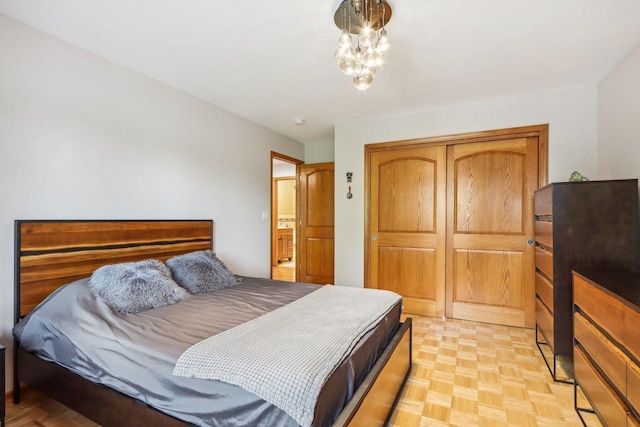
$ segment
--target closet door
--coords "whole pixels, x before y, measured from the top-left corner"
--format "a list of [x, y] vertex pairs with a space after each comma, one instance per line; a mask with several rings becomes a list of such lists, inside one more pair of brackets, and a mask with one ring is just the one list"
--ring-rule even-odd
[[491, 323], [533, 328], [535, 324], [534, 246], [528, 242], [533, 242], [533, 192], [546, 183], [548, 128], [545, 124], [527, 127], [478, 132], [391, 143], [366, 145], [366, 181], [365, 286], [393, 290], [403, 295], [405, 313], [458, 318]]
[[371, 152], [369, 162], [369, 223], [367, 235], [369, 246], [367, 287], [391, 290], [403, 296], [404, 310], [409, 313], [433, 316], [444, 316], [445, 264], [446, 188], [446, 146], [413, 146], [397, 149]]
[[532, 244], [533, 234], [533, 193], [538, 185], [538, 137], [524, 138], [448, 146], [447, 189], [447, 250], [446, 311], [448, 317], [523, 327], [534, 327], [535, 321], [534, 258], [535, 248]]

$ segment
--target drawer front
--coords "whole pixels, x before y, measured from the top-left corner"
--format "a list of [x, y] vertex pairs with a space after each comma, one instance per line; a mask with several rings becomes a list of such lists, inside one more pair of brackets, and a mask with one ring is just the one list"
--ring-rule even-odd
[[552, 252], [544, 249], [536, 245], [535, 260], [536, 268], [543, 272], [546, 276], [553, 280], [553, 256]]
[[552, 315], [542, 303], [539, 298], [536, 298], [536, 323], [541, 331], [544, 335], [551, 349], [555, 349], [554, 340], [553, 319]]
[[540, 274], [536, 272], [535, 279], [535, 283], [536, 293], [538, 296], [551, 311], [553, 314], [554, 310], [553, 300], [554, 302], [553, 293], [553, 285], [545, 277]]
[[293, 228], [278, 228], [277, 233], [277, 234], [287, 236], [293, 236]]
[[627, 423], [627, 427], [640, 427], [640, 421], [637, 419], [631, 414], [628, 415]]
[[629, 361], [627, 368], [627, 399], [633, 408], [640, 414], [640, 367], [633, 362], [634, 361]]
[[622, 394], [626, 394], [627, 386], [626, 375], [627, 364], [630, 360], [626, 355], [589, 322], [585, 317], [578, 313], [574, 314], [574, 334], [575, 338], [588, 353], [598, 366]]
[[549, 186], [543, 189], [537, 190], [534, 194], [534, 212], [536, 216], [552, 216], [552, 193], [553, 187]]
[[535, 240], [539, 243], [549, 248], [553, 248], [553, 223], [550, 221], [546, 221], [536, 220], [534, 223]]
[[624, 341], [623, 343], [625, 347], [636, 359], [640, 361], [640, 312], [633, 310], [629, 307], [625, 306], [624, 333]]
[[596, 411], [608, 426], [625, 426], [627, 422], [627, 415], [630, 411], [618, 394], [614, 391], [606, 381], [589, 361], [579, 346], [574, 346], [574, 363], [575, 379], [583, 391], [588, 397], [590, 401], [596, 403]]
[[579, 275], [574, 275], [574, 303], [579, 306], [582, 311], [612, 337], [616, 341], [623, 346], [638, 359], [640, 359], [640, 333], [637, 325], [640, 324], [640, 317], [638, 317], [638, 313], [632, 310], [621, 302], [593, 285]]

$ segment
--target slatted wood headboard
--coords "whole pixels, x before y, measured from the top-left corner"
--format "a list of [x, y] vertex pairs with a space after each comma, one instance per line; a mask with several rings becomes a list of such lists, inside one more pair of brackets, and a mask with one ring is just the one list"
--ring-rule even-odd
[[65, 284], [91, 275], [94, 270], [103, 265], [153, 258], [164, 261], [173, 256], [199, 250], [213, 249], [213, 220], [89, 220], [45, 221], [15, 220], [15, 318], [16, 322], [56, 289]]

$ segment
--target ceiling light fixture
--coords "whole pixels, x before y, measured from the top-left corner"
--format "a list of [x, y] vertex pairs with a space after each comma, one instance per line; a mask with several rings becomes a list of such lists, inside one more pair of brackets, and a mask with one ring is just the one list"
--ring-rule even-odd
[[[339, 6], [335, 13], [334, 18], [335, 23], [342, 32], [338, 42], [338, 48], [333, 57], [339, 64], [341, 70], [346, 74], [353, 77], [354, 86], [360, 90], [366, 90], [371, 86], [377, 68], [386, 61], [390, 45], [385, 27], [391, 18], [392, 10], [388, 3], [383, 0], [344, 0]], [[354, 42], [352, 34], [357, 35]]]

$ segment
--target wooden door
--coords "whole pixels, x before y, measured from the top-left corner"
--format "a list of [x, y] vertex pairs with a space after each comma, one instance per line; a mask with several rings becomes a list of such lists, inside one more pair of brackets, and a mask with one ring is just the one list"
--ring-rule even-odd
[[366, 189], [365, 286], [391, 289], [403, 295], [405, 312], [409, 313], [451, 317], [493, 323], [530, 327], [535, 327], [534, 246], [527, 244], [533, 237], [533, 191], [547, 183], [548, 149], [548, 125], [536, 125], [526, 127], [486, 131], [370, 145], [366, 145]]
[[369, 192], [370, 216], [367, 236], [370, 251], [367, 286], [395, 291], [403, 296], [404, 310], [410, 313], [433, 316], [443, 316], [445, 309], [445, 266], [446, 160], [446, 146], [427, 146], [371, 152], [369, 162], [370, 179]]
[[298, 281], [302, 282], [322, 284], [334, 284], [334, 162], [329, 163], [299, 165], [299, 220], [299, 235], [297, 249]]
[[534, 255], [535, 247], [529, 242], [533, 237], [533, 193], [538, 185], [538, 137], [523, 137], [505, 140], [453, 145], [448, 147], [447, 188], [447, 252], [446, 315], [454, 318], [525, 327], [535, 327]]

